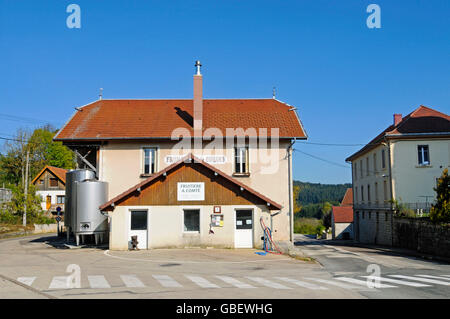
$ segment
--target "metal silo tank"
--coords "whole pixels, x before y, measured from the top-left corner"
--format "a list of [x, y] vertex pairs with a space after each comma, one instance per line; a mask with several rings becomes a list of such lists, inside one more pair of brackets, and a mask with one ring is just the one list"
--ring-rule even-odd
[[91, 170], [85, 169], [77, 169], [75, 170], [71, 170], [66, 173], [66, 193], [65, 208], [64, 225], [67, 227], [75, 228], [71, 225], [75, 225], [74, 221], [76, 213], [76, 188], [74, 183], [82, 181], [87, 179], [91, 179], [95, 178], [95, 172]]
[[107, 202], [108, 190], [108, 184], [109, 183], [95, 180], [87, 180], [80, 182], [75, 182], [76, 188], [76, 214], [75, 223], [73, 224], [73, 228], [76, 235], [84, 235], [108, 232], [108, 224], [107, 217], [101, 213], [98, 207]]

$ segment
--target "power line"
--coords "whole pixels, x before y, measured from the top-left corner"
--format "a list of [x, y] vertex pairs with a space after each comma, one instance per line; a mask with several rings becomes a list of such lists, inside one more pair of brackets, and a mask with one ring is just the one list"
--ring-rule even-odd
[[24, 117], [13, 115], [8, 114], [0, 113], [0, 119], [18, 122], [23, 122], [27, 123], [34, 124], [37, 122], [44, 123], [63, 123], [60, 121], [50, 121], [47, 119], [38, 119], [34, 118]]
[[352, 167], [338, 163], [322, 158], [318, 156], [301, 151], [297, 149], [292, 149], [295, 151], [303, 154], [309, 156], [318, 160], [320, 160], [333, 165], [341, 167], [348, 169], [349, 169]]

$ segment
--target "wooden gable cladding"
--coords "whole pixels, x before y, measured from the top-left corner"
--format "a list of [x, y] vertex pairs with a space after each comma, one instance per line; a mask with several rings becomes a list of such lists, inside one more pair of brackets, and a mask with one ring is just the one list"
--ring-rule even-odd
[[[147, 186], [142, 188], [141, 192], [136, 191], [128, 195], [116, 205], [121, 206], [154, 206], [158, 205], [162, 206], [169, 205], [246, 205], [266, 205], [266, 202], [245, 190], [241, 190], [241, 187], [230, 181], [220, 175], [215, 175], [213, 171], [206, 167], [195, 163], [184, 163], [165, 176], [162, 175]], [[205, 186], [205, 201], [177, 201], [177, 182], [203, 182]]]

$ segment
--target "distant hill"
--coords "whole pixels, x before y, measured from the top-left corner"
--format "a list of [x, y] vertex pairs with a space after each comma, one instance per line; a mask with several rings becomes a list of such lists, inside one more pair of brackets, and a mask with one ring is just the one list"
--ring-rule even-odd
[[303, 182], [299, 181], [294, 181], [294, 191], [295, 213], [295, 218], [304, 217], [311, 217], [321, 219], [326, 211], [330, 210], [330, 205], [338, 205], [342, 199], [345, 193], [347, 188], [351, 188], [351, 183], [341, 184], [327, 184]]
[[294, 181], [294, 186], [298, 186], [300, 187], [298, 196], [297, 201], [300, 205], [315, 204], [326, 202], [335, 203], [339, 203], [342, 199], [347, 189], [352, 187], [350, 183], [344, 184], [329, 184], [313, 183], [297, 181]]

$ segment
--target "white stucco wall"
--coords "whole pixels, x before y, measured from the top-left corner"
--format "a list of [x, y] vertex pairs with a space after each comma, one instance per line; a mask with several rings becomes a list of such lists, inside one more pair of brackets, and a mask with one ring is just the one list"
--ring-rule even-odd
[[[415, 140], [407, 140], [395, 141], [392, 143], [393, 155], [393, 163], [392, 176], [394, 188], [394, 198], [405, 203], [410, 203], [425, 202], [426, 198], [421, 196], [430, 196], [428, 202], [433, 201], [436, 194], [433, 188], [436, 187], [436, 180], [441, 175], [443, 170], [450, 167], [450, 139], [417, 139]], [[429, 145], [429, 151], [430, 165], [422, 166], [418, 166], [418, 145]]]
[[[260, 217], [263, 216], [266, 226], [270, 227], [270, 218], [266, 207], [262, 206], [249, 206], [245, 205], [235, 206], [221, 206], [224, 217], [224, 227], [213, 227], [214, 234], [209, 234], [211, 215], [213, 212], [213, 206], [202, 206], [197, 206], [116, 206], [113, 212], [108, 213], [111, 218], [110, 225], [111, 229], [110, 236], [110, 249], [115, 250], [128, 250], [131, 237], [129, 233], [130, 229], [130, 210], [148, 210], [148, 248], [187, 247], [219, 247], [234, 248], [235, 214], [235, 209], [253, 209], [253, 242], [256, 247], [261, 247], [262, 243], [261, 236], [263, 236], [263, 231], [260, 225]], [[183, 232], [183, 209], [200, 209], [200, 233], [196, 234]]]
[[[289, 195], [289, 181], [288, 166], [288, 160], [286, 156], [286, 148], [290, 144], [286, 141], [280, 141], [279, 148], [273, 150], [266, 148], [249, 148], [250, 177], [233, 177], [283, 206], [281, 213], [273, 219], [274, 240], [289, 240], [290, 236]], [[164, 158], [168, 155], [188, 154], [191, 150], [173, 150], [174, 142], [141, 143], [119, 142], [110, 142], [100, 148], [99, 169], [99, 179], [109, 183], [109, 200], [145, 179], [139, 176], [143, 170], [143, 147], [158, 147], [157, 158], [157, 172], [170, 165], [165, 162]], [[226, 148], [225, 142], [223, 148], [218, 148], [205, 154], [225, 155], [227, 161], [223, 164], [211, 164], [220, 170], [231, 176], [234, 170], [234, 149], [230, 147]], [[268, 162], [261, 154], [271, 154]], [[192, 151], [193, 155], [200, 155], [200, 151]]]
[[57, 204], [57, 196], [65, 196], [65, 190], [49, 190], [45, 191], [36, 191], [36, 194], [40, 196], [41, 198], [41, 206], [44, 211], [46, 211], [47, 210], [46, 205], [46, 200], [47, 196], [51, 196], [51, 204]]

